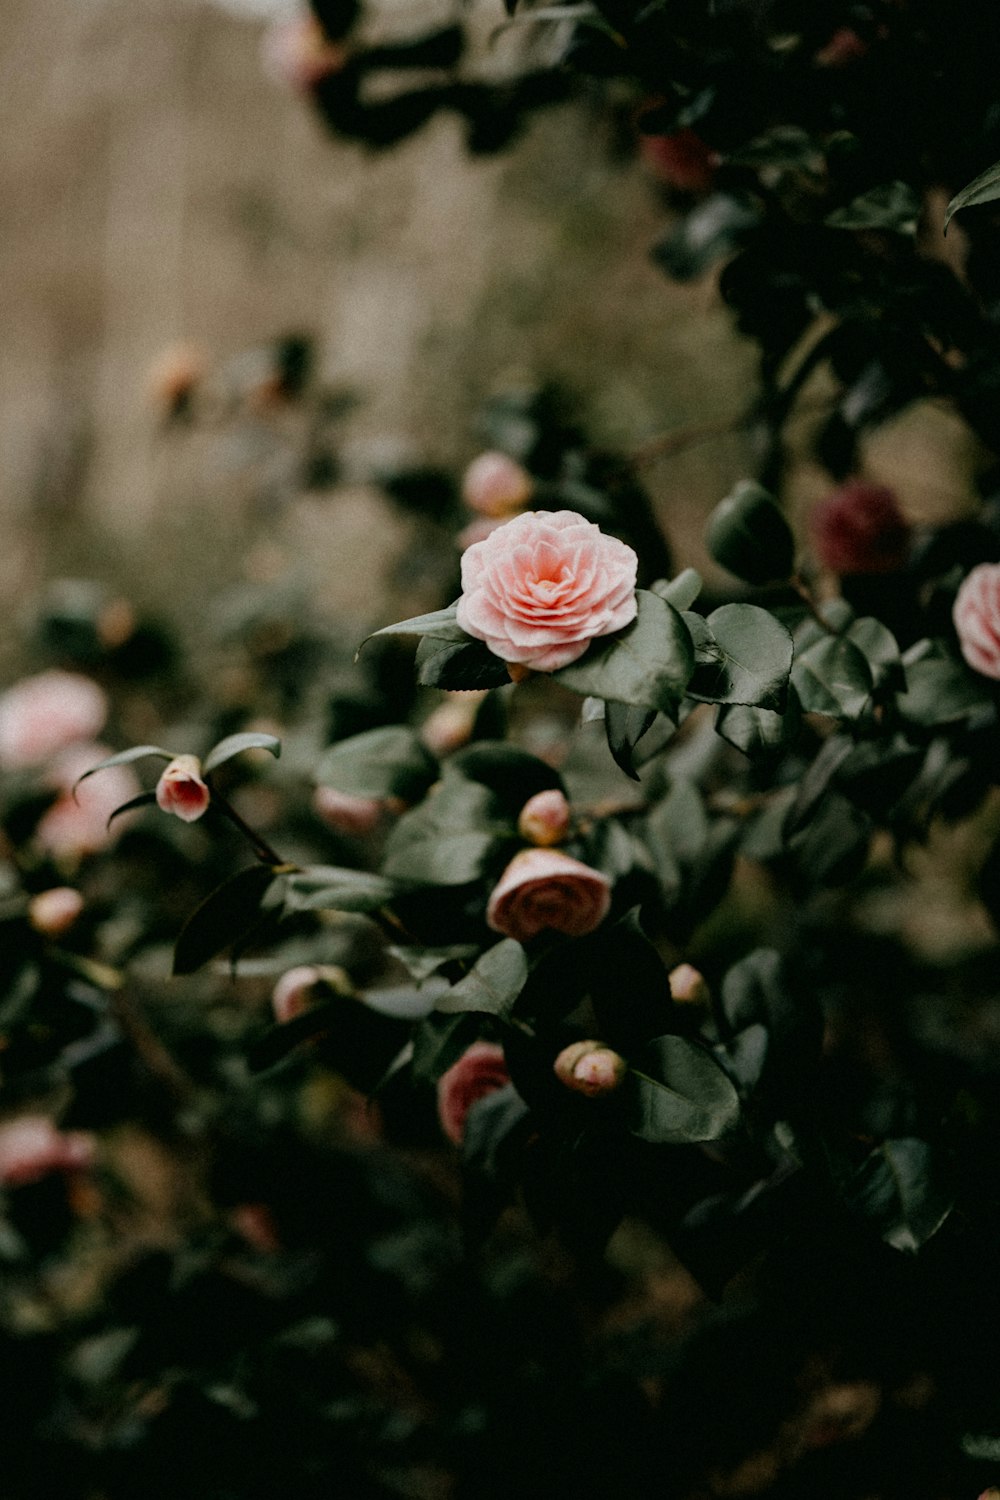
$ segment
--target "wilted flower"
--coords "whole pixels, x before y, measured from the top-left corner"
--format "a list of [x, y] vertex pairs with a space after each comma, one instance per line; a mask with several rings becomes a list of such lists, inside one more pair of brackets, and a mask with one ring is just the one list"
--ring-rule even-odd
[[28, 904], [28, 919], [31, 926], [42, 935], [52, 938], [59, 937], [73, 926], [83, 910], [84, 900], [80, 892], [71, 886], [52, 887], [33, 896]]
[[526, 840], [538, 847], [548, 847], [559, 844], [565, 839], [570, 826], [571, 816], [569, 804], [563, 792], [557, 788], [536, 793], [522, 808], [518, 820], [518, 832]]
[[533, 511], [514, 518], [465, 551], [461, 563], [463, 592], [457, 608], [457, 623], [469, 634], [484, 641], [500, 659], [539, 671], [555, 671], [582, 656], [593, 639], [621, 630], [636, 617], [637, 557], [633, 549], [573, 511]]
[[557, 850], [536, 848], [520, 851], [510, 862], [488, 900], [487, 917], [490, 928], [526, 943], [542, 930], [549, 929], [571, 936], [581, 936], [595, 929], [607, 915], [611, 902], [611, 884], [602, 873]]
[[515, 460], [502, 452], [488, 451], [478, 456], [466, 469], [462, 482], [462, 496], [468, 506], [482, 515], [491, 518], [505, 518], [516, 514], [525, 508], [532, 495], [533, 481], [527, 470]]
[[96, 1150], [96, 1142], [88, 1132], [61, 1132], [48, 1117], [40, 1115], [24, 1115], [0, 1125], [0, 1182], [7, 1186], [19, 1186], [38, 1181], [56, 1171], [76, 1171], [92, 1165]]
[[970, 666], [987, 677], [1000, 680], [1000, 564], [984, 563], [973, 568], [963, 582], [954, 601], [953, 618], [963, 656]]
[[195, 755], [184, 754], [174, 758], [162, 773], [156, 787], [156, 801], [161, 810], [172, 814], [189, 824], [201, 818], [208, 808], [211, 798], [210, 790], [202, 778], [200, 761]]
[[0, 696], [0, 764], [10, 770], [43, 762], [77, 741], [93, 739], [103, 727], [109, 710], [106, 695], [97, 683], [82, 674], [50, 670], [22, 680]]
[[437, 1087], [438, 1116], [444, 1133], [453, 1144], [460, 1145], [464, 1136], [467, 1118], [472, 1106], [482, 1098], [505, 1087], [510, 1081], [503, 1050], [500, 1046], [486, 1042], [476, 1042], [439, 1079]]
[[570, 1089], [592, 1097], [612, 1092], [620, 1085], [626, 1074], [627, 1066], [624, 1058], [600, 1041], [586, 1040], [569, 1045], [561, 1051], [554, 1063], [554, 1070], [560, 1081]]
[[897, 571], [905, 564], [910, 544], [910, 528], [899, 508], [895, 493], [890, 489], [860, 480], [853, 480], [814, 505], [809, 518], [813, 545], [817, 557], [824, 566], [840, 574], [879, 574]]

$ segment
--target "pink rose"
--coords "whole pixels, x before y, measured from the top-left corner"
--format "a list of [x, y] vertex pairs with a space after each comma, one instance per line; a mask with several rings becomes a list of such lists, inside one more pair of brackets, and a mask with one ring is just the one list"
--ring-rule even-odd
[[49, 1118], [39, 1115], [25, 1115], [0, 1125], [0, 1182], [7, 1186], [19, 1186], [38, 1181], [56, 1171], [74, 1171], [89, 1167], [94, 1159], [96, 1144], [92, 1136], [84, 1132], [60, 1132]]
[[559, 844], [566, 838], [570, 826], [571, 816], [569, 804], [563, 792], [556, 788], [535, 794], [522, 808], [518, 820], [518, 832], [526, 840], [538, 847], [548, 847]]
[[285, 1023], [306, 1012], [312, 1003], [314, 989], [322, 977], [320, 970], [314, 966], [300, 965], [289, 970], [280, 976], [274, 988], [272, 996], [272, 1006], [276, 1021]]
[[554, 1062], [554, 1070], [560, 1081], [569, 1088], [590, 1098], [612, 1092], [621, 1084], [627, 1071], [627, 1064], [621, 1056], [599, 1041], [587, 1040], [572, 1044], [562, 1050]]
[[460, 1145], [463, 1140], [467, 1118], [472, 1106], [482, 1098], [505, 1087], [511, 1081], [501, 1046], [486, 1042], [476, 1042], [439, 1079], [437, 1087], [438, 1116], [444, 1133], [453, 1144]]
[[532, 476], [515, 460], [502, 452], [490, 451], [478, 456], [466, 469], [462, 482], [462, 495], [465, 502], [471, 509], [486, 517], [495, 518], [509, 517], [524, 509], [531, 497], [533, 489]]
[[40, 846], [54, 858], [73, 860], [108, 847], [120, 831], [120, 819], [109, 826], [108, 820], [117, 809], [140, 794], [141, 788], [136, 775], [128, 765], [110, 767], [76, 787], [80, 777], [113, 752], [102, 744], [74, 745], [60, 756], [53, 767], [52, 778], [61, 795], [43, 816], [35, 833]]
[[73, 926], [83, 910], [84, 900], [80, 892], [72, 887], [60, 886], [39, 893], [32, 897], [28, 906], [28, 919], [31, 926], [42, 935], [52, 938], [58, 938]]
[[656, 178], [664, 184], [684, 192], [705, 193], [711, 189], [719, 161], [718, 155], [692, 130], [684, 129], [671, 134], [657, 135], [643, 134], [640, 139], [641, 155]]
[[78, 740], [92, 740], [102, 729], [108, 714], [107, 697], [99, 685], [81, 674], [52, 670], [21, 680], [0, 697], [0, 764], [7, 768], [17, 768], [41, 763]]
[[341, 792], [332, 787], [320, 786], [313, 793], [313, 809], [325, 824], [337, 833], [355, 837], [363, 837], [373, 832], [378, 826], [386, 812], [401, 810], [402, 805], [397, 798], [382, 799]]
[[483, 641], [502, 660], [549, 673], [569, 664], [585, 652], [593, 639], [621, 630], [635, 618], [637, 559], [634, 550], [574, 512], [528, 511], [497, 528], [486, 539], [469, 547], [462, 556], [462, 596], [458, 603], [457, 622], [465, 632]]
[[1000, 564], [982, 563], [972, 569], [963, 582], [954, 601], [953, 618], [963, 656], [974, 670], [992, 679], [1000, 679]]
[[824, 566], [840, 574], [879, 574], [897, 571], [905, 564], [910, 542], [910, 528], [902, 514], [893, 490], [860, 480], [852, 480], [816, 504], [810, 516], [810, 526], [815, 554]]
[[606, 918], [611, 902], [611, 884], [604, 875], [558, 850], [537, 848], [520, 851], [510, 862], [488, 900], [487, 919], [490, 928], [525, 943], [545, 928], [571, 936], [581, 936], [594, 930]]
[[174, 758], [162, 773], [156, 787], [156, 801], [160, 809], [176, 816], [188, 824], [197, 820], [207, 811], [211, 798], [210, 790], [202, 778], [200, 761], [195, 755], [184, 754]]

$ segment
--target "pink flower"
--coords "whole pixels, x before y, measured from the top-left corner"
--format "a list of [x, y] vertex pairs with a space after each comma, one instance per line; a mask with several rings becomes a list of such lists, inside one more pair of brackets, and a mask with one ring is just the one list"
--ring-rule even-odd
[[611, 884], [604, 875], [558, 850], [537, 848], [520, 851], [510, 862], [488, 900], [487, 919], [490, 928], [525, 943], [545, 928], [571, 936], [581, 936], [595, 929], [606, 918], [611, 902]]
[[466, 469], [462, 482], [462, 496], [468, 506], [485, 517], [496, 518], [510, 517], [524, 509], [531, 497], [533, 486], [532, 476], [517, 461], [502, 452], [488, 451], [478, 456]]
[[963, 656], [974, 670], [992, 679], [1000, 679], [1000, 564], [982, 563], [972, 569], [963, 582], [954, 601], [953, 618]]
[[671, 134], [657, 135], [643, 134], [640, 139], [641, 154], [655, 177], [664, 184], [684, 192], [705, 193], [711, 189], [719, 161], [718, 155], [692, 130], [684, 129]]
[[110, 767], [76, 787], [79, 777], [113, 753], [106, 746], [99, 744], [74, 745], [60, 756], [53, 767], [52, 780], [62, 794], [43, 816], [36, 831], [36, 838], [41, 848], [57, 859], [75, 860], [87, 854], [98, 852], [112, 843], [121, 827], [119, 819], [108, 827], [108, 820], [117, 809], [140, 794], [141, 789], [136, 775], [128, 765]]
[[98, 684], [81, 674], [52, 670], [21, 680], [0, 697], [0, 764], [7, 768], [17, 768], [41, 763], [78, 740], [92, 740], [101, 730], [107, 717], [108, 707], [106, 696]]
[[272, 996], [272, 1006], [276, 1021], [285, 1023], [306, 1012], [312, 1003], [312, 992], [322, 977], [320, 970], [314, 966], [301, 965], [284, 972], [277, 981]]
[[569, 804], [563, 792], [556, 788], [537, 793], [522, 807], [518, 820], [518, 831], [523, 838], [538, 847], [548, 847], [559, 844], [565, 839], [569, 829], [571, 816]]
[[443, 756], [461, 748], [469, 741], [482, 702], [488, 695], [485, 691], [473, 690], [449, 695], [448, 701], [439, 704], [422, 724], [420, 732], [423, 742], [435, 756]]
[[467, 1118], [472, 1106], [482, 1098], [505, 1087], [511, 1081], [501, 1046], [486, 1042], [476, 1042], [439, 1079], [437, 1087], [438, 1116], [444, 1133], [453, 1144], [460, 1145], [463, 1140]]
[[31, 926], [38, 932], [47, 937], [56, 938], [68, 931], [75, 923], [83, 910], [84, 900], [80, 892], [71, 886], [52, 887], [35, 895], [30, 901], [28, 907], [28, 919]]
[[483, 641], [500, 659], [549, 673], [569, 664], [585, 652], [593, 639], [621, 630], [635, 618], [637, 558], [634, 550], [574, 512], [528, 511], [506, 523], [464, 552], [461, 565], [463, 593], [457, 609], [457, 623], [469, 634]]
[[188, 824], [197, 820], [207, 811], [211, 798], [210, 790], [202, 778], [200, 762], [196, 755], [184, 754], [174, 758], [162, 773], [156, 787], [156, 801], [161, 810], [173, 814]]
[[710, 991], [702, 974], [690, 964], [682, 963], [669, 972], [669, 985], [672, 998], [677, 1003], [707, 1006], [710, 1001]]
[[458, 532], [456, 541], [459, 551], [464, 552], [474, 545], [485, 540], [504, 523], [504, 518], [491, 518], [483, 516], [478, 516]]
[[39, 1115], [25, 1115], [0, 1125], [0, 1182], [7, 1186], [18, 1186], [38, 1181], [56, 1171], [73, 1171], [89, 1167], [94, 1159], [96, 1144], [92, 1136], [84, 1132], [60, 1132], [49, 1118]]
[[560, 1081], [572, 1090], [594, 1097], [612, 1092], [622, 1083], [627, 1070], [627, 1064], [621, 1056], [599, 1041], [587, 1040], [572, 1044], [562, 1050], [554, 1062], [554, 1070]]
[[265, 35], [262, 45], [262, 59], [265, 72], [276, 81], [307, 92], [327, 77], [342, 70], [348, 58], [348, 50], [344, 45], [329, 41], [317, 20], [308, 14], [298, 17], [277, 21]]
[[354, 837], [364, 837], [376, 829], [392, 803], [394, 811], [398, 800], [367, 797], [342, 792], [331, 787], [321, 786], [316, 788], [313, 797], [313, 809], [326, 825], [338, 833]]
[[814, 552], [824, 566], [839, 574], [880, 574], [896, 571], [904, 565], [909, 548], [910, 528], [900, 510], [893, 490], [861, 480], [853, 480], [816, 504], [809, 516]]

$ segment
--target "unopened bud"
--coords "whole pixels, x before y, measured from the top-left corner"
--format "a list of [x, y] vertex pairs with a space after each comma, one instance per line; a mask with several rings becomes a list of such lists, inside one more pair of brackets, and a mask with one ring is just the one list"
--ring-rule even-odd
[[672, 997], [677, 1003], [707, 1007], [710, 1003], [710, 990], [702, 974], [690, 964], [682, 963], [669, 973], [669, 984]]
[[39, 933], [50, 938], [58, 938], [73, 926], [83, 909], [84, 901], [80, 892], [68, 885], [43, 891], [31, 898], [28, 907], [28, 919], [31, 926]]
[[485, 691], [473, 691], [454, 695], [433, 710], [421, 727], [421, 736], [426, 746], [436, 755], [445, 755], [463, 747], [469, 741], [481, 703], [487, 695]]
[[490, 451], [478, 456], [465, 471], [462, 482], [463, 499], [470, 508], [487, 517], [494, 518], [511, 516], [524, 509], [531, 497], [533, 489], [533, 478], [517, 461], [502, 452]]
[[567, 1046], [555, 1059], [554, 1068], [556, 1075], [565, 1086], [588, 1097], [594, 1097], [612, 1092], [622, 1083], [627, 1069], [625, 1059], [599, 1041], [587, 1040]]
[[518, 820], [518, 831], [522, 838], [538, 847], [549, 847], [559, 844], [565, 839], [569, 829], [571, 818], [570, 808], [564, 793], [557, 788], [536, 793], [522, 808]]

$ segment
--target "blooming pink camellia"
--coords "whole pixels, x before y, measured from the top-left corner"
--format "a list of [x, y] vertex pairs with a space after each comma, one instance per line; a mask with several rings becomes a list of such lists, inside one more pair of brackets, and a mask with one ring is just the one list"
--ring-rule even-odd
[[487, 920], [490, 928], [525, 943], [546, 928], [570, 936], [582, 936], [594, 930], [606, 917], [611, 905], [611, 884], [602, 873], [556, 849], [534, 848], [520, 851], [510, 862], [490, 896], [487, 909]]
[[969, 665], [982, 675], [1000, 680], [1000, 563], [982, 563], [972, 569], [963, 582], [954, 601], [953, 618], [963, 656]]
[[79, 740], [93, 740], [103, 727], [109, 710], [106, 695], [97, 683], [79, 673], [51, 670], [21, 680], [0, 696], [0, 765], [12, 769], [42, 763]]
[[501, 659], [536, 671], [553, 672], [579, 658], [594, 639], [624, 629], [636, 616], [637, 555], [632, 548], [572, 511], [529, 511], [504, 524], [462, 553], [462, 594], [457, 607], [457, 624], [470, 635], [481, 640]]
[[824, 566], [840, 574], [882, 574], [896, 571], [904, 565], [910, 545], [910, 528], [891, 489], [861, 480], [852, 480], [814, 505], [809, 521], [814, 551]]
[[61, 1132], [48, 1117], [40, 1115], [24, 1115], [0, 1125], [0, 1182], [7, 1186], [19, 1186], [38, 1181], [56, 1171], [75, 1171], [91, 1166], [95, 1155], [96, 1144], [92, 1136], [84, 1131]]
[[437, 1087], [438, 1116], [444, 1133], [453, 1144], [460, 1145], [463, 1139], [468, 1115], [474, 1104], [484, 1097], [505, 1087], [510, 1081], [502, 1047], [495, 1044], [482, 1041], [473, 1044], [439, 1079]]
[[518, 831], [523, 838], [538, 847], [548, 847], [561, 843], [566, 837], [571, 823], [571, 812], [569, 804], [563, 792], [556, 788], [537, 793], [526, 802], [518, 817]]
[[156, 801], [161, 810], [173, 814], [185, 822], [189, 823], [201, 818], [208, 808], [211, 798], [210, 790], [202, 778], [200, 761], [195, 755], [184, 754], [174, 758], [162, 773], [156, 787]]

